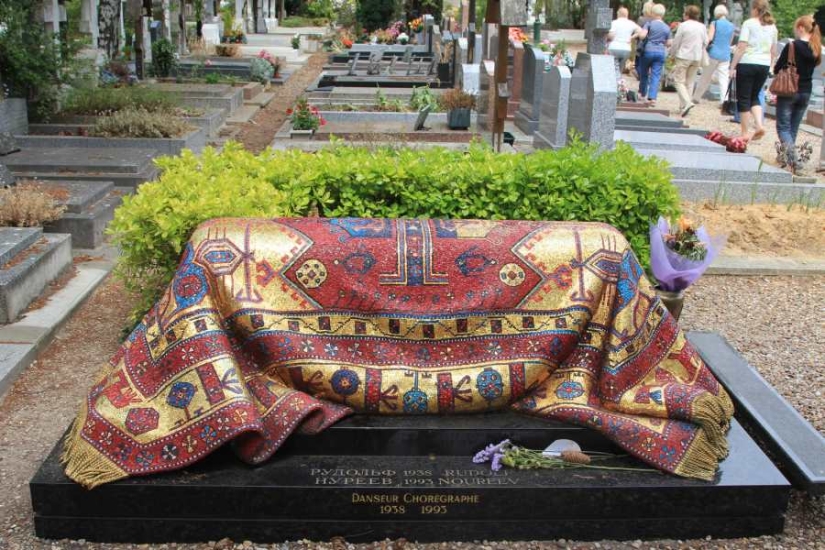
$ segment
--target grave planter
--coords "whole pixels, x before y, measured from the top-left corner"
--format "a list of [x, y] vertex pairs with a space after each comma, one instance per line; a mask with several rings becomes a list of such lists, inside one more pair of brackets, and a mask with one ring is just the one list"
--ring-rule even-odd
[[305, 140], [313, 138], [315, 130], [311, 129], [303, 130], [297, 130], [291, 127], [289, 133], [291, 139], [303, 139]]
[[450, 63], [438, 63], [437, 68], [437, 75], [438, 79], [442, 82], [446, 82], [450, 81]]
[[471, 123], [471, 109], [467, 108], [459, 108], [457, 109], [453, 109], [448, 112], [448, 127], [452, 130], [464, 130], [468, 129]]
[[674, 319], [678, 321], [683, 308], [684, 296], [684, 291], [675, 292], [662, 290], [663, 289], [656, 288], [655, 290], [662, 302], [674, 318]]

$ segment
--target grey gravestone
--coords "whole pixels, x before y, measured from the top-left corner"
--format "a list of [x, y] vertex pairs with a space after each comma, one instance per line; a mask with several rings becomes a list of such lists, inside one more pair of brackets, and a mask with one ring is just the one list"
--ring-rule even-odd
[[489, 60], [484, 60], [479, 67], [479, 91], [477, 99], [477, 122], [479, 130], [484, 131], [489, 130], [492, 122], [492, 112], [494, 105], [492, 98], [495, 92], [493, 81], [494, 81], [495, 62]]
[[412, 59], [413, 50], [413, 46], [409, 45], [405, 47], [404, 52], [402, 59], [402, 62], [406, 63], [410, 63]]
[[0, 133], [0, 156], [3, 156], [19, 151], [20, 149], [12, 135], [8, 133]]
[[0, 186], [6, 186], [13, 185], [16, 181], [13, 175], [6, 166], [0, 163]]
[[467, 93], [475, 95], [478, 95], [480, 87], [480, 64], [462, 64], [459, 69], [461, 72], [460, 79], [462, 90]]
[[440, 28], [436, 25], [431, 29], [432, 33], [432, 52], [435, 52], [437, 56], [440, 54], [443, 40], [442, 34]]
[[388, 67], [387, 66], [386, 72], [389, 76], [394, 74], [394, 70], [397, 59], [397, 57], [393, 56]]
[[433, 16], [429, 14], [425, 14], [423, 17], [423, 24], [424, 28], [422, 33], [423, 41], [423, 46], [429, 46], [430, 42], [429, 36], [432, 32], [435, 21]]
[[553, 66], [549, 72], [544, 75], [541, 104], [541, 111], [538, 128], [535, 132], [533, 144], [535, 148], [540, 149], [550, 148], [557, 149], [566, 146], [568, 135], [568, 113], [570, 101], [570, 91], [572, 76], [567, 66]]
[[367, 71], [367, 75], [374, 76], [380, 74], [381, 68], [381, 64], [382, 54], [379, 52], [375, 52], [370, 55]]
[[355, 76], [356, 74], [356, 69], [359, 61], [359, 57], [357, 54], [356, 57], [353, 59], [348, 72], [347, 75], [350, 76]]
[[613, 14], [612, 10], [609, 6], [609, 0], [590, 0], [588, 6], [587, 19], [585, 33], [588, 40], [587, 52], [591, 54], [604, 54], [607, 47], [607, 35], [611, 27]]
[[616, 111], [616, 91], [617, 87], [615, 67], [613, 56], [587, 54], [579, 53], [571, 79], [570, 94], [569, 127], [580, 133], [583, 140], [598, 144], [601, 148], [608, 149], [613, 148]]
[[417, 118], [415, 122], [413, 130], [416, 131], [420, 131], [425, 129], [424, 125], [427, 118], [432, 108], [428, 105], [419, 110]]
[[545, 72], [546, 56], [545, 52], [528, 44], [524, 44], [523, 79], [519, 109], [514, 118], [516, 126], [528, 135], [532, 134], [537, 130], [541, 113], [542, 91]]
[[458, 62], [462, 64], [466, 64], [468, 60], [468, 41], [466, 37], [461, 37], [457, 40], [456, 44], [458, 56]]
[[474, 64], [478, 65], [481, 61], [482, 57], [482, 51], [483, 45], [482, 38], [481, 34], [475, 34], [474, 51]]

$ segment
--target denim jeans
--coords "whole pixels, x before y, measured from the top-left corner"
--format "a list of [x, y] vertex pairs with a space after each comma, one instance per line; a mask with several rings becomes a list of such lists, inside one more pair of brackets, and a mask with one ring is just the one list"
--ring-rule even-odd
[[646, 51], [640, 59], [639, 74], [640, 81], [639, 92], [641, 96], [645, 96], [651, 100], [655, 100], [658, 93], [666, 56], [664, 51]]
[[[763, 88], [759, 93], [758, 98], [759, 104], [762, 108], [763, 115], [762, 116], [762, 122], [764, 122], [765, 114], [766, 102], [766, 98], [765, 91]], [[740, 123], [740, 113], [737, 108], [733, 118], [736, 123]]]
[[810, 97], [810, 93], [798, 93], [791, 97], [777, 97], [776, 110], [776, 127], [780, 142], [787, 145], [791, 145], [795, 144], [799, 128], [809, 102]]

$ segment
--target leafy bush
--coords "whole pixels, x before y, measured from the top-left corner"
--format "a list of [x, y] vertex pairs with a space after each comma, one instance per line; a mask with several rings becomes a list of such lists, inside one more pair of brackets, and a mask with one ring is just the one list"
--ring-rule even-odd
[[306, 15], [314, 19], [326, 19], [328, 20], [333, 18], [335, 14], [335, 9], [334, 11], [332, 0], [311, 0], [302, 6]]
[[116, 112], [108, 116], [99, 118], [89, 133], [90, 136], [101, 137], [136, 138], [166, 138], [179, 137], [193, 130], [195, 128], [180, 118], [165, 112], [152, 112], [142, 109], [128, 108]]
[[175, 58], [176, 48], [168, 39], [162, 38], [152, 43], [152, 67], [154, 75], [158, 77], [169, 77], [172, 73], [177, 63]]
[[65, 206], [59, 204], [52, 196], [45, 192], [43, 186], [33, 182], [23, 182], [13, 187], [5, 189], [0, 189], [0, 227], [32, 227], [41, 226], [46, 223], [58, 220], [65, 210]]
[[136, 318], [149, 308], [172, 276], [184, 244], [198, 224], [213, 217], [304, 216], [316, 213], [328, 217], [412, 217], [598, 221], [610, 223], [624, 232], [644, 264], [649, 259], [648, 224], [662, 215], [668, 218], [678, 215], [678, 194], [663, 160], [643, 157], [621, 142], [612, 151], [602, 152], [593, 146], [577, 142], [559, 151], [544, 150], [531, 154], [496, 154], [487, 146], [473, 145], [469, 153], [443, 149], [382, 149], [354, 148], [338, 144], [313, 154], [294, 149], [281, 151], [267, 150], [257, 156], [235, 143], [227, 143], [221, 154], [208, 147], [199, 158], [186, 150], [180, 157], [166, 157], [156, 162], [164, 171], [159, 181], [142, 184], [134, 196], [125, 197], [109, 229], [122, 253], [118, 271], [129, 289], [142, 295]]
[[329, 25], [330, 20], [324, 17], [312, 17], [290, 16], [279, 22], [279, 26], [286, 28], [322, 27]]
[[410, 108], [417, 111], [429, 106], [431, 111], [438, 111], [440, 107], [438, 98], [428, 86], [423, 86], [419, 87], [414, 87], [411, 94], [409, 102]]
[[172, 111], [178, 103], [169, 95], [149, 88], [133, 87], [123, 88], [89, 87], [87, 88], [76, 88], [69, 91], [64, 100], [61, 113], [75, 115], [95, 115], [116, 112], [128, 108], [143, 109], [148, 111], [167, 112]]
[[275, 69], [268, 60], [257, 57], [250, 60], [250, 79], [265, 85], [269, 83], [275, 73]]
[[813, 14], [817, 9], [817, 7], [822, 5], [822, 0], [774, 0], [771, 4], [771, 11], [776, 19], [776, 24], [780, 34], [780, 38], [786, 37], [788, 38], [793, 37], [793, 26], [795, 21], [799, 16], [807, 14]]

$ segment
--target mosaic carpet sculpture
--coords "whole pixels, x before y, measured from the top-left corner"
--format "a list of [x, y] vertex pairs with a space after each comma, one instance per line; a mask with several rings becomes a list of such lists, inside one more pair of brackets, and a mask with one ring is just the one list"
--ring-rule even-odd
[[97, 378], [66, 441], [63, 458], [68, 476], [88, 487], [128, 477], [183, 468], [230, 441], [239, 458], [253, 465], [269, 459], [295, 429], [314, 434], [353, 412], [376, 414], [453, 414], [505, 409], [594, 428], [649, 465], [682, 476], [711, 479], [728, 450], [725, 435], [733, 411], [732, 402], [657, 298], [623, 235], [607, 225], [579, 223], [336, 219], [218, 219], [201, 225], [188, 243], [173, 282]]

